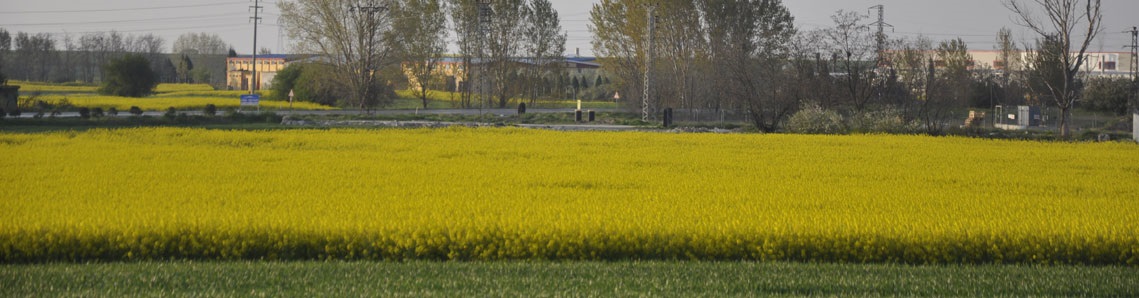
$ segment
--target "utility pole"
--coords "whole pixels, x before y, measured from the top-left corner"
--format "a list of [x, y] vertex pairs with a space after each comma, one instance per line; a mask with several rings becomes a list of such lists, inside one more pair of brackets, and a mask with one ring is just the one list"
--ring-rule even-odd
[[250, 94], [256, 94], [260, 81], [258, 77], [257, 54], [258, 26], [262, 22], [262, 17], [259, 16], [264, 7], [259, 5], [259, 0], [254, 0], [254, 6], [249, 7], [253, 12], [254, 16], [250, 17], [250, 21], [254, 24], [253, 39], [252, 61], [251, 62], [252, 74], [250, 88]]
[[651, 100], [652, 92], [651, 88], [653, 67], [655, 51], [655, 37], [656, 17], [655, 15], [656, 5], [650, 5], [647, 10], [648, 24], [646, 51], [646, 55], [644, 79], [644, 90], [642, 108], [642, 121], [649, 122], [655, 114], [651, 105]]
[[263, 9], [263, 7], [259, 5], [259, 0], [253, 0], [255, 5], [250, 7], [254, 15], [250, 19], [254, 25], [253, 38], [253, 46], [251, 67], [252, 69], [252, 75], [250, 87], [250, 94], [256, 94], [260, 81], [257, 75], [257, 44], [258, 26], [262, 19], [259, 14]]
[[1131, 51], [1131, 59], [1129, 67], [1129, 73], [1134, 82], [1139, 82], [1139, 27], [1134, 27], [1128, 31], [1124, 31], [1123, 33], [1131, 34], [1132, 40], [1131, 44], [1128, 46], [1124, 46], [1124, 48], [1129, 48]]
[[885, 22], [884, 14], [885, 10], [885, 5], [878, 5], [870, 7], [871, 10], [877, 9], [878, 21], [870, 25], [876, 25], [878, 30], [876, 36], [877, 63], [879, 67], [885, 62], [884, 55], [886, 50], [887, 37], [884, 28], [889, 27], [895, 27]]
[[1131, 90], [1132, 92], [1131, 101], [1133, 117], [1133, 138], [1137, 141], [1139, 141], [1139, 27], [1134, 27], [1130, 30], [1123, 33], [1130, 33], [1132, 37], [1131, 45], [1125, 47], [1131, 49], [1131, 58], [1129, 71], [1132, 79]]

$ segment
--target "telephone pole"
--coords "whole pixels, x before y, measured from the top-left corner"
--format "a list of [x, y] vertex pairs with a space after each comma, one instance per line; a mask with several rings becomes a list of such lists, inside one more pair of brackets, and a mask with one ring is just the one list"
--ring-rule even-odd
[[655, 113], [652, 109], [652, 103], [651, 98], [652, 92], [651, 88], [653, 67], [655, 51], [655, 37], [656, 17], [655, 15], [656, 5], [650, 5], [647, 10], [648, 18], [648, 26], [646, 50], [646, 55], [644, 79], [644, 90], [642, 108], [642, 121], [649, 122]]
[[1134, 27], [1128, 31], [1124, 31], [1123, 33], [1131, 34], [1132, 40], [1130, 46], [1124, 46], [1124, 48], [1129, 48], [1131, 51], [1131, 59], [1129, 67], [1129, 73], [1134, 82], [1139, 82], [1139, 27]]
[[259, 0], [253, 0], [255, 6], [249, 6], [254, 15], [250, 19], [254, 25], [253, 38], [253, 47], [251, 69], [252, 67], [252, 75], [250, 87], [250, 94], [256, 94], [260, 81], [257, 75], [257, 44], [258, 26], [262, 19], [260, 16], [260, 12], [262, 11], [263, 7], [259, 5]]
[[886, 37], [885, 28], [888, 27], [892, 28], [895, 27], [885, 22], [885, 16], [884, 18], [885, 9], [885, 5], [878, 5], [870, 7], [871, 10], [877, 9], [878, 21], [870, 25], [876, 25], [877, 27], [876, 41], [877, 59], [878, 66], [880, 67], [884, 61], [883, 57], [886, 51], [887, 35]]
[[[1131, 49], [1131, 60], [1129, 64], [1129, 70], [1132, 80], [1131, 88], [1132, 94], [1131, 102], [1132, 104], [1132, 111], [1135, 115], [1139, 115], [1139, 27], [1134, 27], [1129, 31], [1123, 32], [1131, 34], [1132, 40], [1130, 45], [1125, 47]], [[1133, 121], [1133, 126], [1139, 127], [1139, 116], [1136, 116]], [[1139, 141], [1139, 130], [1135, 130], [1134, 135], [1136, 140]]]

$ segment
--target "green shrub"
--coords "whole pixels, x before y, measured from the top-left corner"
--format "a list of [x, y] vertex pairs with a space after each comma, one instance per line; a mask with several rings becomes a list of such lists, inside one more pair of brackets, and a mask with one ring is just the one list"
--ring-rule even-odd
[[86, 107], [82, 107], [78, 109], [79, 116], [83, 119], [87, 119], [91, 118], [91, 110]]
[[204, 115], [211, 117], [216, 116], [217, 112], [217, 106], [213, 104], [207, 104], [204, 109]]
[[99, 118], [105, 117], [104, 116], [104, 110], [101, 108], [96, 107], [91, 110], [92, 117]]
[[154, 71], [150, 68], [150, 62], [143, 56], [134, 54], [130, 54], [119, 59], [114, 60], [104, 67], [107, 77], [98, 92], [102, 94], [129, 97], [142, 97], [153, 94], [154, 89], [158, 84], [157, 76]]
[[135, 116], [140, 116], [143, 114], [143, 110], [140, 108], [136, 106], [132, 106], [129, 110], [129, 113]]
[[177, 110], [173, 107], [169, 107], [166, 112], [165, 111], [164, 117], [168, 119], [173, 119], [177, 117]]
[[107, 110], [107, 114], [113, 117], [117, 116], [119, 112], [116, 107], [112, 107]]

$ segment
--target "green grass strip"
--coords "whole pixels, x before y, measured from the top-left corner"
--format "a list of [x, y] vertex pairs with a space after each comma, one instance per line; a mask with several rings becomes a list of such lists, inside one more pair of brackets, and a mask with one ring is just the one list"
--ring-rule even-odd
[[711, 297], [804, 296], [1139, 296], [1139, 268], [1126, 267], [1032, 266], [931, 266], [724, 262], [404, 262], [147, 262], [138, 263], [23, 265], [0, 265], [0, 297], [36, 296], [53, 297], [93, 296], [265, 296], [278, 297], [341, 296], [453, 296], [474, 297], [521, 296], [707, 296]]

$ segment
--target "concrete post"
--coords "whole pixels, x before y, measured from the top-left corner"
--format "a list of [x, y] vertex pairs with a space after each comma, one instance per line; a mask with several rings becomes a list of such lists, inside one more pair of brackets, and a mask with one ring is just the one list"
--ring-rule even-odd
[[1135, 141], [1139, 142], [1139, 111], [1135, 111], [1134, 113], [1133, 111], [1133, 137]]

